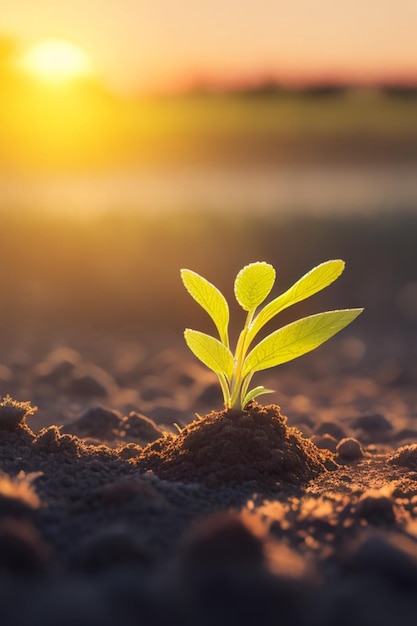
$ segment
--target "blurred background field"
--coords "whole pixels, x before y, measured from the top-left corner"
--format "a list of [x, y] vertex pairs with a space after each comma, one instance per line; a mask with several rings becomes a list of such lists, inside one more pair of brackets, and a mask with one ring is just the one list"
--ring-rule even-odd
[[[46, 98], [37, 116], [10, 106], [15, 127], [2, 120], [2, 148], [1, 246], [4, 261], [0, 268], [1, 283], [8, 297], [1, 303], [4, 326], [36, 323], [57, 327], [72, 323], [109, 329], [163, 327], [178, 330], [198, 313], [184, 295], [178, 274], [181, 266], [197, 270], [230, 293], [235, 272], [246, 263], [261, 258], [276, 265], [282, 290], [316, 263], [339, 256], [347, 261], [346, 276], [321, 297], [326, 306], [367, 306], [363, 322], [375, 330], [387, 324], [389, 332], [416, 322], [417, 120], [417, 97], [414, 92], [325, 88], [295, 92], [282, 91], [195, 95], [110, 101], [106, 96], [105, 119], [92, 115], [99, 128], [79, 119], [91, 112], [82, 105], [73, 120], [59, 114], [54, 120], [60, 133], [48, 128], [57, 103]], [[64, 89], [61, 104], [76, 112]], [[103, 113], [102, 104], [94, 100], [97, 111]], [[32, 104], [28, 96], [22, 104]]]
[[188, 210], [193, 212], [252, 213], [256, 212], [334, 214], [407, 210], [414, 207], [417, 190], [415, 167], [417, 159], [417, 96], [414, 90], [343, 88], [332, 86], [296, 91], [273, 88], [266, 94], [260, 86], [246, 92], [187, 94], [141, 98], [115, 98], [90, 82], [59, 87], [33, 85], [30, 81], [5, 93], [0, 128], [0, 188], [2, 192], [1, 207], [5, 210], [10, 206], [32, 210], [45, 209], [56, 214], [76, 214], [86, 217], [113, 211], [124, 214], [128, 211], [154, 214], [163, 211]]
[[[244, 264], [256, 260], [267, 260], [277, 268], [278, 278], [274, 293], [282, 291], [314, 265], [331, 258], [343, 258], [347, 264], [344, 275], [323, 293], [281, 315], [281, 323], [300, 315], [332, 308], [365, 306], [366, 311], [346, 333], [366, 338], [380, 347], [401, 336], [405, 347], [413, 355], [416, 349], [417, 295], [415, 234], [417, 223], [416, 215], [342, 216], [334, 218], [257, 216], [173, 214], [168, 217], [108, 214], [87, 223], [68, 217], [10, 214], [2, 217], [0, 240], [3, 261], [0, 270], [3, 297], [0, 306], [4, 341], [29, 336], [34, 341], [45, 334], [65, 335], [65, 329], [109, 333], [115, 336], [136, 337], [171, 334], [169, 341], [177, 344], [186, 325], [211, 332], [211, 323], [184, 291], [179, 274], [181, 266], [194, 269], [215, 283], [232, 302], [233, 298], [232, 284], [236, 273]], [[232, 330], [235, 335], [243, 318], [237, 306], [232, 306]]]

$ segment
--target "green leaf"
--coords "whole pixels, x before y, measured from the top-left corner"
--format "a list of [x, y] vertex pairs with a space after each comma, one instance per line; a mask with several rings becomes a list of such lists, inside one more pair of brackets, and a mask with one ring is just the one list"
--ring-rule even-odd
[[340, 276], [344, 269], [345, 263], [341, 260], [330, 260], [315, 267], [302, 277], [285, 292], [273, 300], [262, 309], [254, 320], [249, 330], [247, 344], [248, 345], [263, 326], [280, 312], [288, 307], [309, 297], [320, 291], [332, 283]]
[[231, 351], [222, 343], [218, 340], [202, 332], [189, 329], [186, 329], [184, 333], [185, 341], [190, 349], [200, 361], [212, 370], [219, 375], [225, 375], [229, 381], [232, 378], [234, 366], [234, 360]]
[[275, 331], [264, 339], [250, 352], [245, 360], [242, 373], [243, 378], [250, 373], [270, 368], [294, 359], [315, 349], [350, 323], [361, 313], [363, 309], [345, 309], [325, 312], [300, 319]]
[[274, 390], [266, 389], [265, 387], [261, 386], [257, 386], [257, 387], [248, 392], [242, 400], [241, 404], [243, 409], [250, 401], [251, 401], [257, 397], [264, 394], [274, 393]]
[[276, 273], [274, 267], [265, 262], [255, 262], [244, 267], [237, 275], [234, 285], [234, 290], [237, 301], [244, 310], [251, 311], [261, 304], [269, 294], [274, 284]]
[[229, 309], [227, 301], [219, 290], [207, 280], [195, 272], [187, 269], [181, 269], [181, 276], [183, 283], [188, 292], [209, 315], [214, 322], [219, 334], [221, 341], [228, 347], [228, 335]]

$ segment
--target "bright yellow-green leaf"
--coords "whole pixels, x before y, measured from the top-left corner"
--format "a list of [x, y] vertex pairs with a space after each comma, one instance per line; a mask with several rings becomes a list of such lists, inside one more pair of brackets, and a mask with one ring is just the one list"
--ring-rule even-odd
[[261, 395], [272, 391], [261, 386], [248, 390], [254, 372], [271, 368], [296, 358], [315, 349], [350, 323], [361, 313], [362, 309], [350, 309], [329, 311], [301, 319], [274, 332], [263, 340], [248, 353], [248, 349], [259, 330], [282, 310], [314, 294], [332, 283], [344, 270], [344, 262], [340, 260], [331, 260], [314, 268], [285, 292], [268, 304], [256, 315], [256, 310], [264, 301], [272, 289], [275, 279], [275, 269], [266, 262], [252, 263], [241, 270], [235, 280], [235, 293], [237, 301], [247, 313], [246, 321], [237, 343], [235, 355], [229, 350], [228, 339], [229, 309], [226, 300], [218, 289], [198, 274], [186, 269], [181, 271], [182, 279], [191, 296], [203, 307], [213, 320], [219, 333], [220, 340], [198, 331], [187, 329], [184, 334], [187, 345], [195, 355], [199, 359], [218, 376], [226, 407], [243, 408], [248, 402]]
[[251, 311], [261, 304], [269, 294], [274, 284], [276, 273], [274, 267], [265, 262], [255, 262], [244, 267], [238, 274], [235, 280], [234, 289], [235, 295], [238, 302], [243, 309], [247, 311]]
[[250, 373], [270, 368], [292, 360], [315, 349], [350, 323], [361, 313], [363, 309], [345, 309], [325, 312], [300, 319], [275, 331], [264, 339], [250, 352], [245, 360], [242, 373], [242, 378]]
[[246, 394], [241, 403], [243, 409], [251, 400], [252, 400], [261, 395], [272, 393], [274, 393], [274, 390], [267, 389], [263, 386], [259, 386], [254, 388]]
[[212, 284], [204, 278], [195, 272], [187, 269], [182, 269], [181, 274], [182, 280], [188, 292], [209, 315], [215, 323], [220, 339], [228, 347], [228, 335], [229, 309], [227, 301], [219, 290]]
[[341, 260], [330, 260], [315, 267], [302, 277], [285, 292], [273, 300], [262, 309], [254, 320], [249, 330], [248, 337], [248, 345], [263, 326], [280, 312], [288, 307], [309, 297], [322, 290], [336, 280], [344, 270], [345, 263]]
[[189, 348], [200, 361], [217, 374], [225, 374], [228, 380], [232, 378], [234, 366], [234, 360], [231, 351], [222, 343], [218, 340], [202, 332], [189, 329], [186, 329], [184, 333], [185, 340]]

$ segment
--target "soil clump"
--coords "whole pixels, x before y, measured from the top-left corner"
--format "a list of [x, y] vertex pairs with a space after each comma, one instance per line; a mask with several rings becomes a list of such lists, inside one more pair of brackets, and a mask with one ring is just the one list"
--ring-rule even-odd
[[214, 411], [184, 427], [178, 435], [169, 435], [146, 446], [137, 460], [138, 468], [154, 472], [160, 479], [185, 482], [200, 482], [210, 487], [256, 482], [268, 487], [274, 487], [282, 481], [298, 484], [306, 483], [321, 473], [337, 467], [330, 450], [317, 448], [313, 442], [303, 437], [299, 429], [287, 426], [287, 418], [281, 414], [280, 407], [273, 404], [264, 407], [252, 401], [244, 410], [227, 409], [219, 412]]

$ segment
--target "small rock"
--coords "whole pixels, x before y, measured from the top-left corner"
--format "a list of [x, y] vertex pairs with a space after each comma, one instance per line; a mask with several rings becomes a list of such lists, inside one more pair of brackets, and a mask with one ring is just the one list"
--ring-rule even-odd
[[340, 480], [347, 483], [351, 483], [352, 481], [352, 477], [347, 474], [341, 474], [339, 477]]
[[106, 372], [101, 368], [91, 364], [78, 367], [71, 373], [71, 388], [72, 392], [80, 396], [89, 397], [105, 397], [111, 395], [116, 385], [115, 380]]
[[346, 436], [345, 431], [337, 424], [333, 422], [326, 421], [319, 424], [316, 429], [315, 432], [316, 435], [325, 435], [327, 434], [339, 441]]
[[69, 348], [59, 348], [49, 354], [44, 361], [40, 363], [35, 367], [34, 372], [35, 377], [39, 383], [53, 385], [60, 384], [63, 379], [67, 378], [70, 374], [81, 362], [81, 357], [79, 353]]
[[356, 460], [363, 457], [363, 451], [360, 443], [357, 439], [353, 438], [343, 438], [336, 447], [336, 451], [340, 457], [344, 460], [351, 461]]
[[115, 411], [98, 406], [89, 409], [84, 413], [75, 421], [63, 427], [62, 432], [79, 435], [79, 436], [97, 438], [109, 441], [115, 440], [119, 432], [122, 420], [120, 414]]
[[184, 412], [180, 410], [173, 407], [161, 406], [157, 406], [147, 412], [150, 417], [159, 423], [168, 424], [179, 423], [181, 424], [184, 416]]
[[361, 429], [368, 432], [371, 431], [387, 431], [392, 429], [393, 427], [391, 423], [384, 415], [376, 413], [377, 414], [372, 414], [364, 415], [360, 416], [353, 421], [352, 426], [355, 429]]
[[404, 428], [397, 433], [395, 437], [396, 441], [401, 441], [405, 439], [410, 439], [416, 442], [417, 438], [417, 430], [412, 428]]
[[327, 433], [321, 436], [319, 435], [312, 435], [311, 440], [319, 449], [325, 449], [329, 450], [335, 454], [337, 446], [337, 441], [334, 437]]

